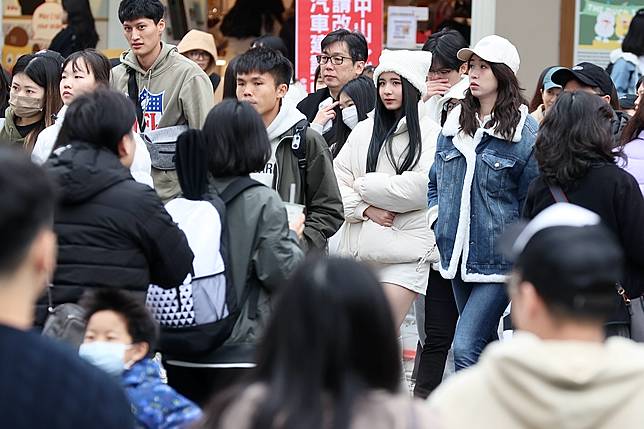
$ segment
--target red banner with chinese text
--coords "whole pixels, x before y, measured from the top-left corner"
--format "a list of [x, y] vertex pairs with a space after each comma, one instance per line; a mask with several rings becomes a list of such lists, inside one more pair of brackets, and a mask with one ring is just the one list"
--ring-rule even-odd
[[367, 39], [369, 50], [368, 64], [377, 64], [383, 45], [383, 0], [297, 0], [296, 9], [297, 13], [296, 22], [296, 79], [303, 83], [309, 92], [313, 92], [313, 82], [317, 65], [316, 55], [321, 54], [320, 42], [330, 32], [339, 28], [343, 28], [353, 31], [360, 31]]

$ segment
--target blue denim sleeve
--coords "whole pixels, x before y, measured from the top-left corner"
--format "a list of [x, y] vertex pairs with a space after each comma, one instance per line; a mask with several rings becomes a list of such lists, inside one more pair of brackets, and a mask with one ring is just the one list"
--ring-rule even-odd
[[428, 190], [428, 207], [431, 208], [438, 204], [438, 193], [436, 179], [436, 173], [435, 168], [438, 157], [438, 152], [435, 156], [434, 164], [433, 163], [429, 173]]
[[614, 63], [613, 68], [611, 72], [611, 78], [614, 83], [619, 96], [622, 96], [630, 93], [634, 90], [630, 87], [631, 81], [631, 77], [635, 70], [635, 66], [631, 63], [621, 58]]
[[533, 146], [531, 153], [519, 179], [518, 194], [519, 209], [519, 213], [522, 213], [529, 186], [534, 179], [539, 176], [539, 171], [538, 164], [534, 155], [535, 150]]

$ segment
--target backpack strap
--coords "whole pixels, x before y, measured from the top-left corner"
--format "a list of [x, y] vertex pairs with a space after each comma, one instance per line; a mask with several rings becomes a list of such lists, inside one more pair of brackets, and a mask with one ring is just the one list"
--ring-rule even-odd
[[293, 136], [291, 144], [291, 148], [298, 161], [298, 167], [303, 188], [306, 189], [306, 171], [307, 167], [306, 150], [306, 133], [309, 123], [305, 118], [296, 124], [293, 130]]
[[226, 187], [219, 195], [225, 204], [229, 203], [246, 190], [252, 187], [259, 186], [264, 186], [259, 182], [254, 180], [247, 176], [241, 177], [235, 180]]
[[140, 103], [139, 98], [139, 90], [138, 85], [136, 79], [136, 70], [126, 65], [126, 69], [128, 74], [128, 97], [134, 102], [136, 111], [136, 115], [139, 126], [139, 132], [143, 132], [145, 128], [145, 123], [143, 119], [143, 110]]
[[560, 202], [568, 203], [569, 201], [565, 193], [562, 188], [556, 185], [548, 185], [550, 191], [556, 203], [562, 203]]

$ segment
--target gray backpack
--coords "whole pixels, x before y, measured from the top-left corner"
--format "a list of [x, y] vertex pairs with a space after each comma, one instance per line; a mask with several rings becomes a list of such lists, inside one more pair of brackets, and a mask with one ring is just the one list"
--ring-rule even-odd
[[61, 341], [70, 345], [77, 351], [83, 342], [86, 328], [85, 311], [80, 305], [72, 303], [65, 303], [54, 307], [51, 292], [51, 284], [47, 289], [49, 303], [48, 310], [49, 314], [45, 322], [42, 335]]

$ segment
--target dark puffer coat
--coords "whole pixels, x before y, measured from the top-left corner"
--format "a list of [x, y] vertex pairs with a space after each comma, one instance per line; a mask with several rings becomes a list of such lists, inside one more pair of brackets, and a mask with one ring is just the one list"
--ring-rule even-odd
[[[116, 288], [142, 292], [142, 297], [150, 283], [169, 288], [180, 285], [192, 268], [193, 254], [183, 233], [173, 221], [155, 192], [147, 186], [136, 182], [115, 154], [106, 149], [100, 149], [86, 143], [74, 143], [73, 145], [48, 161], [45, 167], [60, 187], [60, 202], [55, 214], [54, 229], [58, 237], [58, 260], [53, 282], [52, 295], [54, 304], [77, 301], [87, 288]], [[35, 324], [42, 324], [46, 315], [47, 299], [45, 295], [39, 302]]]

